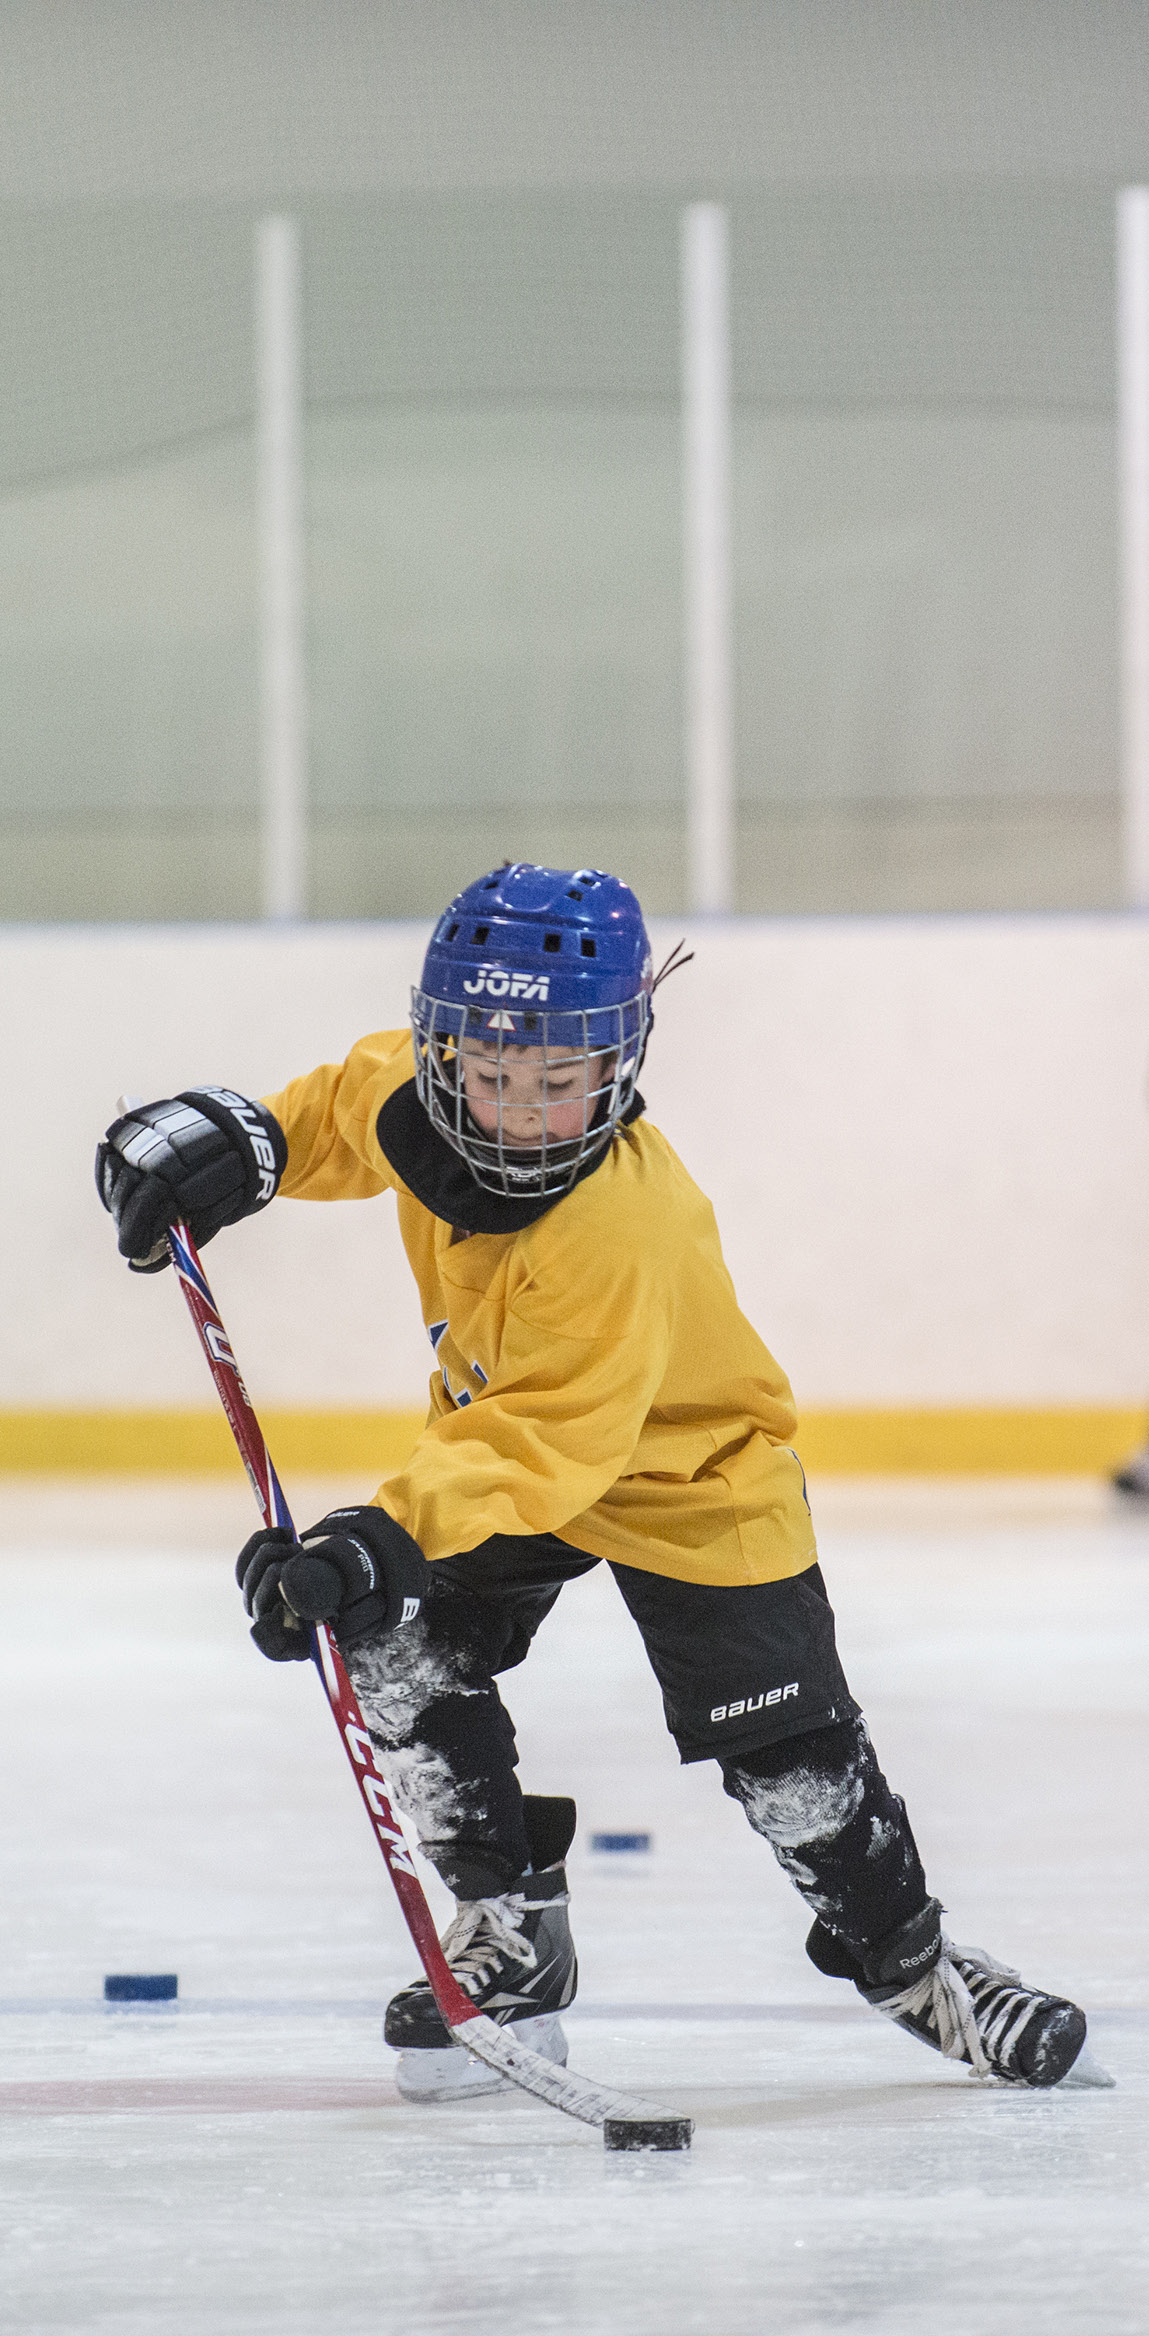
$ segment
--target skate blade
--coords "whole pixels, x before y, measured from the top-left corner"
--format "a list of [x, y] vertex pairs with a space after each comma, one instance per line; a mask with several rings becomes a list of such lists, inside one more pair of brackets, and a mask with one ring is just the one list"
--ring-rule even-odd
[[[436, 2049], [404, 2050], [399, 2054], [396, 2072], [397, 2089], [404, 2099], [429, 2101], [465, 2098], [518, 2089], [460, 2045]], [[511, 2032], [525, 2047], [560, 2066], [566, 2066], [568, 2049], [560, 2018], [553, 2013], [509, 2024]]]
[[1055, 2089], [1116, 2089], [1116, 2080], [1095, 2057], [1086, 2043], [1072, 2065]]

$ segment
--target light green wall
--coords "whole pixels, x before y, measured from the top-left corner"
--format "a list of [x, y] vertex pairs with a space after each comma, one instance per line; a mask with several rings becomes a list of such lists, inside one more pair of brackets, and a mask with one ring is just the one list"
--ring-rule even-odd
[[[1116, 638], [1111, 186], [731, 186], [740, 905], [747, 908], [1102, 905], [1116, 898]], [[655, 908], [674, 911], [683, 894], [676, 192], [599, 190], [337, 196], [296, 204], [304, 224], [309, 674], [314, 819], [312, 905], [318, 915], [431, 913], [454, 884], [505, 853], [616, 863]], [[240, 916], [256, 909], [256, 707], [251, 204], [204, 200], [0, 208], [0, 914], [12, 916]]]

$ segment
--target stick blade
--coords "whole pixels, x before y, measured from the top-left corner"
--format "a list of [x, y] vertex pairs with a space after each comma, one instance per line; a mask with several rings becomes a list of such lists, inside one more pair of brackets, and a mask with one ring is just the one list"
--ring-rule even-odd
[[[513, 2026], [501, 2026], [485, 2015], [478, 2015], [450, 2028], [454, 2040], [523, 2090], [584, 2123], [600, 2127], [606, 2137], [608, 2127], [614, 2127], [623, 2138], [605, 2141], [608, 2149], [678, 2149], [690, 2147], [691, 2120], [664, 2113], [651, 2103], [600, 2085], [530, 2050], [516, 2039]], [[653, 2138], [673, 2133], [675, 2138]]]

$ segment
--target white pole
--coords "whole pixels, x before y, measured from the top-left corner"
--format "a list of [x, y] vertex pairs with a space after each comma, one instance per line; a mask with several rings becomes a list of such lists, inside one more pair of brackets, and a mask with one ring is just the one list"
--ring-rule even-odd
[[688, 205], [682, 213], [682, 343], [684, 498], [685, 705], [689, 906], [696, 911], [726, 914], [733, 905], [734, 818], [730, 548], [730, 460], [731, 428], [727, 216], [724, 206], [707, 202]]
[[258, 396], [258, 497], [261, 773], [261, 907], [265, 919], [302, 918], [306, 908], [306, 741], [299, 227], [292, 217], [267, 216], [258, 223], [256, 241], [256, 341]]
[[1122, 568], [1121, 721], [1124, 879], [1126, 900], [1131, 907], [1149, 907], [1149, 186], [1123, 189], [1118, 199], [1118, 302], [1120, 519]]

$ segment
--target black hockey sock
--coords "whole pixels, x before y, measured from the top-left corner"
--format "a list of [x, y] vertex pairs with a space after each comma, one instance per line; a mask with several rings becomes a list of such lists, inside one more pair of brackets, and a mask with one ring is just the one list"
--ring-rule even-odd
[[400, 1808], [416, 1822], [421, 1849], [458, 1899], [500, 1896], [533, 1860], [522, 1794], [515, 1772], [517, 1755], [513, 1725], [489, 1673], [477, 1658], [449, 1643], [420, 1617], [417, 1622], [377, 1640], [363, 1641], [348, 1651], [347, 1667], [388, 1783]]
[[779, 1863], [821, 1923], [859, 1953], [920, 1912], [927, 1899], [925, 1878], [902, 1800], [891, 1791], [879, 1767], [863, 1721], [844, 1722], [782, 1741], [722, 1764], [724, 1789], [743, 1806], [751, 1826], [769, 1842]]

